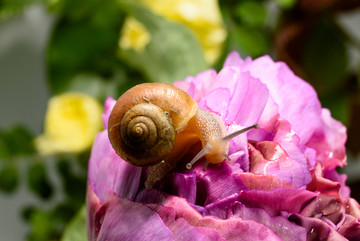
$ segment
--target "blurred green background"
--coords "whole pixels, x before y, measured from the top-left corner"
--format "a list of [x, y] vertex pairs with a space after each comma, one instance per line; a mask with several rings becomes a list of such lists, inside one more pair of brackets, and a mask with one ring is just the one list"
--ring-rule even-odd
[[[239, 51], [242, 57], [250, 56], [254, 58], [267, 54], [276, 60], [285, 61], [293, 71], [315, 87], [323, 106], [331, 110], [333, 116], [348, 127], [348, 167], [338, 171], [348, 173], [348, 184], [351, 188], [353, 197], [360, 201], [360, 138], [360, 1], [354, 0], [257, 0], [224, 0], [214, 5], [221, 15], [212, 14], [214, 9], [199, 7], [201, 13], [192, 12], [207, 20], [203, 22], [180, 21], [176, 11], [164, 14], [157, 8], [162, 1], [154, 1], [155, 6], [148, 5], [150, 1], [98, 0], [79, 1], [67, 0], [0, 0], [0, 77], [1, 81], [0, 96], [0, 178], [0, 231], [2, 240], [60, 240], [67, 225], [71, 224], [63, 240], [77, 240], [71, 230], [77, 225], [76, 220], [83, 218], [83, 212], [77, 212], [83, 207], [86, 188], [87, 163], [90, 153], [90, 146], [76, 151], [66, 150], [44, 155], [34, 141], [39, 136], [46, 134], [46, 113], [49, 99], [67, 92], [82, 92], [102, 103], [108, 95], [116, 98], [133, 85], [146, 81], [172, 82], [197, 73], [208, 68], [220, 69], [227, 54], [233, 50]], [[140, 42], [132, 49], [120, 43], [130, 17], [143, 24], [151, 37]]]

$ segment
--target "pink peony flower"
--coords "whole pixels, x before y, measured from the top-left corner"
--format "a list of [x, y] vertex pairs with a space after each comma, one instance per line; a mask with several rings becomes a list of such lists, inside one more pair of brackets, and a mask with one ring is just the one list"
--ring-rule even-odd
[[[346, 164], [345, 148], [346, 130], [342, 124], [331, 117], [329, 110], [323, 109], [313, 88], [294, 74], [284, 63], [272, 61], [270, 57], [266, 56], [253, 60], [249, 58], [241, 59], [237, 52], [232, 52], [226, 60], [223, 69], [218, 73], [212, 69], [174, 84], [184, 90], [197, 102], [199, 107], [218, 114], [224, 122], [228, 133], [257, 122], [260, 127], [232, 139], [229, 144], [229, 155], [232, 161], [209, 166], [204, 173], [201, 162], [188, 171], [183, 168], [176, 169], [162, 180], [160, 184], [149, 190], [144, 188], [145, 168], [133, 166], [116, 155], [110, 144], [106, 130], [98, 134], [93, 145], [89, 166], [87, 201], [87, 227], [89, 240], [293, 240], [358, 240], [360, 236], [360, 205], [350, 197], [350, 190], [345, 184], [346, 176], [338, 174], [335, 168]], [[103, 118], [105, 127], [115, 101], [110, 98], [106, 100]]]

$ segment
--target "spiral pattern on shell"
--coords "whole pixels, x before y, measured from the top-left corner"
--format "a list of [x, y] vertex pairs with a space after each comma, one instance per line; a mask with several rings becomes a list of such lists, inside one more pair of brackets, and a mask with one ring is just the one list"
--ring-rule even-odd
[[[157, 139], [157, 130], [156, 123], [150, 118], [146, 116], [137, 116], [133, 118], [128, 122], [123, 122], [121, 126], [121, 135], [123, 140], [125, 144], [131, 147], [137, 148], [141, 150], [145, 150], [153, 146]], [[129, 116], [125, 116], [123, 120], [129, 119]]]
[[135, 165], [142, 166], [147, 166], [155, 164], [161, 161], [170, 153], [174, 146], [176, 133], [171, 120], [166, 113], [159, 107], [150, 103], [140, 103], [129, 109], [121, 120], [120, 133], [123, 144], [123, 150], [126, 154], [126, 160]]

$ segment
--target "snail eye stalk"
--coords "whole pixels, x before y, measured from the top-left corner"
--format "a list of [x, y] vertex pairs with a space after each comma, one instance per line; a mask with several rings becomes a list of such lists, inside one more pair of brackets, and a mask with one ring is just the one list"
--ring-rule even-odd
[[[225, 144], [229, 141], [235, 137], [252, 129], [258, 129], [259, 127], [260, 126], [256, 123], [250, 126], [234, 132], [224, 137], [219, 140], [218, 141], [219, 144]], [[204, 147], [190, 162], [186, 164], [186, 168], [189, 169], [191, 169], [194, 164], [204, 156], [209, 153], [213, 150], [213, 147], [210, 145], [208, 144], [204, 146]], [[209, 163], [209, 161], [206, 161], [203, 168], [203, 171], [205, 171], [207, 166]], [[229, 160], [230, 160], [229, 155], [228, 157], [227, 153], [224, 153], [224, 157]]]

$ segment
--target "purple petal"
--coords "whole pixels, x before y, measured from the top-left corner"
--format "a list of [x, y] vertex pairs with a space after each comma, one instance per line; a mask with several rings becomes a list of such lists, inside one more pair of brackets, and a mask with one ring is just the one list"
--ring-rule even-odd
[[142, 189], [137, 195], [135, 199], [135, 202], [147, 204], [161, 204], [165, 201], [166, 197], [162, 191], [155, 189]]
[[[225, 240], [216, 230], [210, 228], [202, 227], [195, 227], [189, 224], [183, 217], [178, 218], [175, 212], [176, 207], [156, 206], [158, 207], [154, 208], [166, 225], [171, 231], [173, 235], [173, 240], [197, 240], [199, 241], [212, 240], [216, 241]], [[197, 213], [194, 209], [192, 212]]]
[[167, 223], [167, 224], [169, 228], [172, 232], [174, 237], [174, 240], [186, 240], [203, 241], [207, 240], [220, 241], [220, 240], [225, 241], [226, 239], [222, 237], [221, 236], [218, 232], [213, 229], [209, 228], [202, 227], [196, 228], [192, 226], [182, 218], [178, 219], [171, 223]]
[[102, 113], [103, 125], [104, 125], [104, 129], [107, 129], [108, 127], [108, 120], [112, 110], [116, 102], [117, 101], [112, 98], [113, 97], [108, 97], [106, 100], [104, 105], [105, 109], [103, 115]]
[[240, 203], [248, 208], [260, 209], [267, 213], [271, 216], [278, 216], [281, 212], [294, 213], [300, 213], [307, 204], [317, 196], [317, 194], [304, 190], [286, 189], [279, 189], [270, 191], [256, 190], [251, 190], [243, 191], [238, 194], [234, 194], [223, 199], [217, 201], [205, 206], [204, 214], [218, 217], [224, 219], [230, 218], [233, 214], [233, 210], [232, 208], [236, 203]]
[[[268, 133], [272, 133], [275, 124], [278, 120], [280, 118], [279, 111], [278, 112], [279, 107], [278, 104], [276, 104], [271, 95], [270, 95], [267, 102], [262, 114], [261, 115], [258, 121], [258, 123], [261, 128], [262, 129], [267, 131]], [[257, 140], [259, 139], [254, 139]]]
[[227, 219], [237, 217], [243, 220], [252, 220], [258, 223], [266, 225], [268, 227], [277, 235], [283, 240], [306, 240], [306, 231], [304, 228], [294, 224], [290, 222], [285, 218], [281, 216], [272, 217], [265, 211], [261, 209], [257, 208], [247, 208], [236, 199], [238, 199], [237, 195], [232, 197], [210, 205], [206, 206], [204, 213], [205, 215], [209, 215], [221, 218], [222, 219]]
[[[107, 157], [110, 152], [112, 152], [112, 148], [107, 135], [107, 131], [105, 130], [99, 133], [98, 133], [94, 140], [93, 147], [91, 151], [91, 155], [89, 160], [88, 169], [88, 179], [90, 184], [94, 190], [95, 193], [97, 193], [97, 186], [102, 185], [97, 183], [97, 180], [102, 177], [100, 176], [99, 175], [99, 168], [101, 168], [102, 163], [105, 158]], [[106, 195], [101, 195], [101, 198], [104, 202], [106, 199]], [[107, 175], [106, 173], [105, 178]]]
[[106, 202], [111, 194], [115, 193], [120, 197], [126, 197], [130, 199], [134, 198], [138, 189], [142, 168], [134, 166], [122, 160], [113, 150], [107, 136], [107, 132], [106, 130], [98, 134], [94, 142], [89, 164], [89, 182], [95, 192], [98, 196], [102, 203]]
[[301, 226], [303, 226], [307, 231], [307, 240], [311, 241], [324, 240], [344, 241], [348, 240], [338, 233], [333, 229], [325, 222], [319, 219], [315, 218], [311, 218], [296, 214], [292, 214], [289, 218], [289, 220], [296, 223]]
[[226, 162], [222, 162], [222, 163], [208, 167], [205, 173], [202, 170], [202, 166], [197, 166], [192, 169], [197, 174], [198, 182], [199, 187], [197, 191], [202, 199], [204, 201], [200, 201], [201, 205], [206, 205], [232, 195], [238, 193], [246, 188], [236, 174], [232, 175], [232, 171], [230, 166]]
[[241, 203], [250, 208], [260, 208], [268, 212], [270, 216], [275, 216], [279, 215], [282, 210], [289, 213], [299, 213], [303, 208], [311, 200], [317, 196], [318, 194], [305, 190], [283, 189], [278, 189], [272, 191], [254, 190], [242, 191], [239, 195], [238, 199]]
[[142, 168], [134, 166], [122, 160], [115, 152], [111, 152], [102, 160], [101, 164], [98, 169], [96, 174], [91, 181], [93, 181], [92, 185], [96, 194], [98, 195], [102, 203], [106, 202], [109, 198], [112, 193], [116, 193], [120, 197], [128, 198], [132, 200], [135, 196], [138, 190]]
[[[233, 173], [237, 173], [245, 171], [249, 171], [249, 159], [248, 142], [247, 133], [244, 133], [230, 140], [229, 145], [229, 153], [228, 153], [230, 156], [231, 162], [228, 163], [231, 168]], [[228, 127], [227, 133], [229, 134], [239, 130], [243, 128], [244, 127], [237, 125], [233, 124]], [[242, 170], [240, 170], [236, 168], [240, 168]]]
[[230, 90], [232, 95], [233, 93], [238, 80], [239, 80], [238, 76], [239, 72], [239, 69], [237, 68], [230, 67], [228, 68], [224, 68], [220, 71], [207, 90], [206, 94], [207, 94], [213, 90], [219, 88], [226, 88]]
[[203, 215], [206, 216], [210, 216], [217, 217], [224, 220], [230, 218], [232, 215], [232, 206], [240, 201], [238, 201], [239, 194], [235, 194], [233, 195], [213, 203], [206, 205], [203, 211]]
[[311, 181], [311, 177], [310, 173], [306, 167], [300, 163], [290, 158], [280, 145], [275, 142], [263, 141], [261, 142], [257, 142], [254, 147], [250, 144], [250, 163], [251, 169], [249, 170], [253, 173], [276, 176], [285, 181], [294, 184], [298, 188], [303, 186]]
[[247, 64], [252, 62], [252, 61], [251, 57], [247, 57], [243, 60], [237, 51], [232, 51], [227, 57], [224, 63], [223, 68], [232, 66], [237, 67]]
[[195, 204], [196, 200], [197, 192], [197, 179], [195, 174], [187, 174], [175, 173], [171, 175], [170, 175], [165, 179], [164, 184], [164, 190], [169, 194], [184, 198], [191, 204]]
[[346, 215], [344, 224], [339, 228], [338, 232], [342, 235], [349, 240], [359, 240], [360, 236], [360, 221], [359, 219], [355, 219], [353, 216], [347, 215]]
[[269, 92], [266, 86], [259, 80], [254, 78], [247, 72], [241, 72], [236, 74], [237, 80], [231, 100], [229, 104], [229, 109], [227, 117], [228, 121], [234, 121], [238, 124], [245, 126], [252, 125], [258, 121], [266, 105], [269, 96]]
[[347, 208], [346, 213], [347, 213], [358, 219], [360, 219], [360, 206], [358, 202], [354, 199], [353, 198], [349, 198], [346, 203], [346, 210]]
[[304, 153], [308, 162], [309, 169], [311, 169], [315, 167], [316, 161], [316, 150], [312, 149], [314, 148], [310, 148], [306, 146], [305, 145], [305, 149]]
[[291, 183], [289, 183], [275, 176], [269, 175], [265, 175], [250, 173], [241, 173], [239, 174], [238, 174], [240, 179], [249, 190], [269, 190], [267, 191], [274, 190], [283, 188], [288, 189], [296, 189], [295, 185]]
[[340, 184], [340, 188], [339, 193], [341, 197], [341, 198], [346, 199], [350, 198], [350, 189], [347, 185], [346, 187], [346, 181], [347, 177], [346, 174], [339, 174], [335, 169], [331, 171], [330, 170], [325, 174], [325, 178], [338, 183]]
[[194, 100], [194, 101], [198, 102], [205, 96], [207, 92], [211, 90], [210, 87], [217, 75], [216, 71], [212, 69], [205, 71], [198, 74], [194, 77], [190, 76], [186, 78], [184, 82], [180, 81], [175, 82], [174, 85], [188, 93]]
[[240, 173], [244, 172], [249, 171], [249, 161], [247, 149], [246, 152], [241, 150], [241, 151], [236, 152], [229, 155], [231, 161], [228, 163], [231, 168], [233, 173]]
[[304, 153], [305, 147], [300, 144], [300, 140], [298, 136], [292, 131], [289, 122], [279, 120], [275, 127], [277, 131], [274, 137], [273, 141], [279, 143], [293, 161], [296, 162], [296, 170], [290, 167], [288, 170], [294, 172], [293, 178], [293, 182], [297, 187], [301, 187], [307, 185], [311, 180], [311, 175], [308, 169], [308, 161], [306, 158]]
[[104, 130], [96, 135], [91, 152], [91, 154], [89, 162], [89, 169], [90, 169], [89, 173], [90, 177], [91, 177], [96, 174], [93, 172], [97, 169], [101, 162], [104, 157], [108, 155], [108, 153], [112, 152], [113, 150], [109, 140], [107, 130]]
[[212, 91], [203, 98], [204, 105], [208, 110], [221, 116], [226, 116], [228, 111], [229, 106], [230, 94], [230, 90], [227, 88], [218, 88]]
[[158, 214], [145, 205], [137, 203], [124, 199], [119, 198], [117, 199], [112, 199], [100, 208], [97, 213], [95, 223], [96, 230], [98, 230], [96, 241], [107, 241], [130, 240], [172, 240], [172, 234], [168, 227], [164, 223]]
[[227, 57], [224, 63], [223, 67], [233, 66], [237, 66], [241, 65], [244, 61], [241, 58], [238, 52], [234, 51], [232, 51]]
[[281, 240], [281, 238], [274, 233], [270, 228], [266, 226], [251, 220], [232, 219], [222, 220], [217, 219], [210, 217], [205, 217], [199, 224], [199, 225], [215, 229], [219, 232], [221, 236], [225, 238], [228, 241], [238, 241], [240, 236], [242, 240], [246, 241], [261, 240], [273, 240], [271, 241]]
[[95, 217], [96, 213], [101, 206], [100, 201], [97, 196], [93, 191], [91, 186], [88, 182], [87, 186], [86, 201], [86, 218], [87, 236], [89, 241], [97, 240], [96, 239], [97, 233], [95, 226]]
[[[119, 158], [119, 164], [117, 167], [118, 169], [114, 178], [114, 181], [112, 189], [119, 197], [126, 198], [133, 200], [137, 192], [139, 187], [141, 174], [142, 172], [142, 168], [140, 167], [134, 166], [126, 162]], [[115, 153], [112, 154], [116, 155]], [[116, 158], [115, 156], [114, 159]]]
[[243, 71], [250, 71], [251, 75], [261, 80], [268, 87], [270, 94], [279, 107], [280, 116], [290, 122], [292, 127], [300, 138], [303, 144], [307, 142], [313, 133], [315, 127], [320, 126], [320, 122], [319, 117], [321, 113], [321, 106], [316, 93], [312, 86], [298, 77], [291, 71], [287, 65], [281, 62], [274, 63], [268, 55], [254, 60], [250, 63], [245, 63], [238, 67]]
[[176, 211], [176, 217], [185, 219], [188, 223], [195, 227], [210, 228], [217, 231], [221, 236], [227, 240], [238, 240], [241, 236], [241, 240], [281, 240], [271, 229], [266, 226], [251, 220], [243, 220], [235, 218], [224, 220], [219, 219], [207, 216], [208, 217], [203, 217], [198, 213], [183, 199], [175, 197], [167, 198], [167, 202], [163, 204], [169, 207], [173, 207]]
[[324, 169], [328, 169], [332, 170], [338, 166], [344, 166], [346, 162], [345, 144], [346, 140], [346, 128], [339, 122], [333, 119], [330, 115], [329, 110], [323, 109], [321, 113], [321, 124], [315, 130], [311, 138], [306, 145], [316, 150], [317, 152], [317, 159], [322, 165]]
[[261, 209], [255, 208], [248, 208], [236, 201], [231, 207], [231, 214], [228, 218], [234, 217], [238, 217], [244, 220], [252, 220], [265, 225], [270, 228], [277, 235], [284, 241], [306, 240], [306, 230], [302, 227], [295, 224], [289, 221], [285, 218], [281, 216], [271, 217], [268, 213]]
[[323, 194], [332, 196], [338, 198], [336, 199], [340, 199], [339, 191], [340, 187], [340, 183], [331, 180], [323, 177], [323, 171], [322, 166], [318, 163], [317, 163], [314, 168], [315, 169], [311, 170], [312, 176], [312, 182], [307, 186], [307, 190], [315, 192], [319, 192]]
[[304, 216], [320, 218], [327, 221], [329, 225], [331, 225], [335, 228], [342, 225], [344, 221], [345, 213], [345, 209], [340, 201], [334, 197], [326, 195], [321, 194], [315, 198], [304, 207], [300, 214]]

